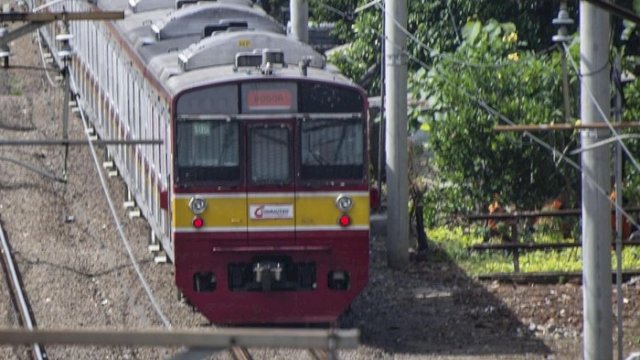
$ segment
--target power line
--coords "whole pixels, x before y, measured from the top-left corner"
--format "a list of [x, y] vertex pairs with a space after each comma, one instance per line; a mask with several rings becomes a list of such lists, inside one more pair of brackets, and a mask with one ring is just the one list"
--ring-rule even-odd
[[[609, 191], [604, 189], [596, 183], [595, 179], [587, 174], [583, 173], [581, 167], [574, 161], [567, 157], [565, 153], [559, 151], [546, 142], [527, 131], [523, 134], [544, 148], [548, 150], [553, 154], [559, 156], [559, 160], [563, 160], [582, 173], [584, 179], [594, 186], [598, 192], [605, 195], [608, 199]], [[440, 75], [441, 79], [462, 91], [464, 95], [471, 99], [488, 112], [509, 125], [516, 125], [516, 123], [490, 106], [483, 99], [478, 99], [446, 77]], [[635, 219], [613, 201], [609, 200], [613, 207], [619, 210], [632, 225], [639, 226]], [[422, 66], [426, 69], [433, 68], [406, 51], [405, 53], [408, 57]], [[410, 35], [405, 28], [400, 27], [401, 31], [406, 32], [410, 39], [415, 39], [419, 45], [427, 47], [414, 36]], [[393, 45], [399, 48], [396, 44]], [[399, 25], [396, 21], [398, 27]]]
[[[100, 163], [98, 159], [94, 144], [90, 141], [88, 141], [89, 148], [96, 167], [98, 176], [107, 202], [121, 240], [126, 250], [132, 265], [156, 313], [165, 327], [170, 328], [172, 325], [161, 309], [151, 289], [142, 272], [127, 238], [122, 225], [119, 219], [105, 179], [101, 169]], [[79, 94], [78, 86], [71, 72], [67, 71], [68, 80], [70, 83], [70, 89], [75, 94]], [[86, 136], [89, 137], [89, 128], [88, 121], [83, 111], [79, 111]], [[55, 47], [47, 36], [43, 37], [51, 49]], [[46, 30], [40, 30], [43, 35]], [[68, 107], [68, 104], [63, 105]], [[79, 104], [80, 99], [78, 98]]]
[[[617, 132], [615, 128], [609, 120], [607, 115], [604, 112], [600, 104], [596, 100], [594, 95], [591, 90], [587, 88], [587, 92], [590, 98], [593, 102], [596, 108], [600, 114], [610, 130], [618, 141], [625, 153], [630, 159], [635, 168], [640, 172], [640, 165], [636, 159], [631, 153], [625, 144], [621, 141], [619, 133]], [[569, 59], [580, 80], [582, 81], [582, 77], [575, 61], [572, 57], [568, 56]], [[569, 53], [567, 45], [564, 45], [566, 50], [565, 53]]]

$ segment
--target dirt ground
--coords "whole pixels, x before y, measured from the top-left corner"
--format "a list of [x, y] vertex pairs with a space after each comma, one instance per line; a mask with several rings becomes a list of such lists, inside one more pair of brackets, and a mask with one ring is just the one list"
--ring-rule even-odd
[[[390, 270], [386, 264], [385, 239], [381, 234], [372, 237], [370, 283], [343, 320], [343, 325], [358, 327], [362, 332], [361, 347], [339, 353], [343, 359], [576, 359], [582, 357], [582, 288], [579, 284], [521, 285], [478, 281], [469, 277], [446, 258], [432, 254], [423, 262], [413, 262], [404, 270]], [[99, 327], [144, 328], [161, 326], [123, 249], [100, 187], [95, 167], [87, 147], [73, 148], [70, 154], [68, 181], [65, 185], [44, 177], [6, 160], [17, 159], [54, 174], [61, 174], [64, 156], [63, 149], [52, 147], [0, 147], [0, 219], [13, 246], [40, 327]], [[0, 139], [52, 139], [61, 137], [62, 90], [50, 85], [41, 67], [38, 45], [30, 35], [13, 43], [12, 69], [0, 71]], [[129, 219], [120, 205], [124, 199], [125, 187], [119, 178], [111, 178], [108, 186], [118, 206], [118, 213], [142, 271], [175, 328], [194, 328], [208, 326], [204, 318], [176, 299], [171, 264], [156, 265], [146, 248], [148, 231], [143, 219]], [[50, 349], [50, 358], [141, 359], [167, 358], [178, 349], [141, 349], [137, 348], [87, 349], [57, 346]], [[624, 355], [640, 350], [639, 280], [624, 285]], [[289, 350], [254, 350], [255, 359], [305, 359], [307, 354]], [[0, 286], [0, 326], [18, 326], [9, 306], [6, 288]], [[0, 359], [24, 359], [25, 355], [22, 347], [0, 347]], [[79, 119], [73, 118], [71, 130], [72, 139], [82, 139], [84, 135]], [[226, 360], [226, 354], [215, 356]]]
[[[428, 358], [445, 359], [453, 358], [556, 359], [576, 359], [582, 357], [582, 288], [580, 284], [534, 285], [520, 285], [511, 283], [481, 282], [470, 278], [453, 263], [440, 256], [429, 256], [425, 262], [413, 262], [404, 272], [387, 269], [383, 241], [373, 240], [372, 276], [369, 287], [353, 307], [357, 324], [363, 331], [364, 345], [385, 349], [390, 353], [416, 358], [429, 354]], [[640, 349], [640, 322], [638, 316], [640, 281], [636, 280], [623, 285], [624, 349], [625, 356]], [[393, 311], [400, 307], [404, 312]], [[615, 292], [611, 303], [615, 303]]]

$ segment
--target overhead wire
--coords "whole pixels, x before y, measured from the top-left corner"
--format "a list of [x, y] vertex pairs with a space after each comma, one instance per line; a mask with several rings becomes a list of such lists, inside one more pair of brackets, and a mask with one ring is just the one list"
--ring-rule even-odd
[[[161, 309], [146, 279], [142, 273], [141, 269], [124, 232], [123, 227], [117, 215], [113, 201], [111, 198], [106, 181], [102, 172], [95, 148], [92, 141], [89, 140], [89, 130], [88, 121], [85, 116], [83, 111], [79, 111], [88, 141], [89, 148], [94, 161], [102, 188], [118, 232], [121, 240], [126, 250], [132, 265], [151, 303], [155, 311], [165, 327], [170, 328], [172, 325]], [[71, 81], [72, 93], [78, 94], [78, 88], [72, 75], [73, 74], [69, 74], [69, 81]]]
[[[596, 188], [596, 190], [607, 198], [614, 208], [618, 209], [625, 218], [635, 226], [639, 226], [633, 217], [609, 198], [609, 190], [604, 189], [589, 175], [583, 172], [580, 166], [574, 161], [567, 157], [548, 143], [529, 132], [524, 132], [523, 135], [526, 136], [555, 155], [560, 155], [563, 160], [576, 169], [581, 172], [584, 178], [588, 183]], [[444, 80], [452, 86], [457, 88], [486, 111], [509, 125], [516, 125], [516, 123], [489, 105], [483, 100], [477, 98], [456, 84], [451, 80], [441, 75], [440, 78]], [[396, 18], [391, 17], [397, 27], [418, 45], [430, 51], [429, 47], [418, 39], [412, 34], [410, 34], [406, 28], [400, 24]], [[403, 51], [408, 57], [426, 69], [433, 68], [421, 60], [414, 56], [397, 44], [391, 44], [396, 48]], [[377, 5], [382, 11], [386, 13], [386, 9], [379, 3]], [[615, 132], [609, 121], [608, 126]], [[628, 153], [628, 150], [623, 143], [623, 147]], [[598, 106], [600, 112], [603, 113], [602, 109]], [[589, 95], [593, 98], [593, 93]], [[384, 36], [385, 40], [389, 40]]]
[[[475, 63], [467, 62], [456, 59], [452, 56], [448, 54], [436, 52], [436, 51], [416, 37], [416, 36], [408, 31], [405, 27], [401, 25], [395, 17], [391, 17], [391, 18], [398, 29], [402, 32], [415, 43], [430, 53], [435, 53], [434, 58], [444, 58], [444, 59], [457, 64], [471, 67], [488, 68], [498, 68], [510, 66], [514, 66], [516, 63], [502, 63], [498, 64], [480, 63]], [[388, 12], [380, 2], [375, 5], [382, 11], [386, 14]]]
[[49, 84], [54, 88], [58, 88], [62, 85], [54, 82], [49, 73], [44, 55], [44, 51], [42, 45], [42, 41], [40, 37], [39, 33], [36, 32], [35, 36], [37, 40], [39, 51], [40, 56], [42, 64], [43, 70], [45, 74]]
[[[157, 300], [143, 274], [129, 242], [124, 232], [123, 226], [117, 214], [114, 203], [108, 190], [107, 182], [101, 170], [100, 162], [98, 158], [94, 144], [89, 138], [89, 127], [88, 120], [83, 111], [79, 112], [87, 139], [87, 141], [97, 172], [105, 198], [116, 226], [121, 241], [125, 248], [131, 263], [138, 278], [147, 295], [154, 310], [160, 319], [164, 327], [171, 328], [171, 323], [160, 307]], [[72, 73], [67, 72], [71, 90], [73, 94], [79, 94], [78, 86]], [[76, 95], [79, 105], [81, 101]], [[63, 105], [68, 107], [68, 104]]]
[[[625, 153], [629, 158], [636, 169], [640, 172], [640, 165], [634, 155], [630, 152], [628, 148], [624, 143], [620, 135], [610, 121], [601, 106], [596, 99], [592, 91], [587, 86], [586, 88], [587, 94], [591, 100], [604, 121], [613, 135], [613, 138], [617, 139], [620, 145]], [[570, 55], [568, 58], [579, 78], [581, 82], [583, 78], [575, 61]], [[565, 53], [569, 55], [569, 49], [565, 44]]]

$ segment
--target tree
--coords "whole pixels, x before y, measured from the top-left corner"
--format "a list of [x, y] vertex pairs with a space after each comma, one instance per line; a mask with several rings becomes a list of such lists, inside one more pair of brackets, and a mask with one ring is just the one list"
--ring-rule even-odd
[[[428, 102], [432, 110], [417, 117], [417, 122], [430, 129], [430, 141], [428, 145], [434, 154], [433, 165], [441, 176], [440, 186], [431, 190], [428, 195], [430, 205], [429, 214], [432, 221], [437, 213], [467, 212], [477, 210], [490, 202], [492, 194], [499, 194], [503, 203], [512, 203], [521, 208], [532, 208], [539, 205], [540, 199], [556, 195], [561, 189], [574, 190], [578, 183], [578, 173], [545, 149], [518, 134], [494, 132], [493, 127], [503, 121], [490, 108], [514, 122], [527, 124], [563, 122], [562, 105], [560, 52], [537, 54], [529, 50], [521, 50], [515, 24], [492, 21], [483, 24], [478, 21], [470, 21], [462, 30], [463, 41], [456, 51], [443, 55], [431, 69], [419, 69], [411, 79], [411, 94], [417, 99]], [[576, 139], [576, 134], [548, 133], [540, 137], [561, 149]]]
[[[556, 33], [556, 29], [550, 23], [557, 14], [558, 6], [550, 6], [547, 0], [527, 0], [503, 2], [487, 0], [442, 0], [425, 2], [421, 1], [410, 1], [407, 31], [413, 36], [409, 41], [408, 52], [413, 60], [409, 64], [414, 70], [420, 67], [421, 63], [432, 65], [441, 54], [453, 51], [462, 43], [462, 29], [467, 20], [474, 19], [484, 20], [494, 18], [500, 22], [511, 21], [521, 30], [520, 43], [537, 52], [552, 45], [552, 35]], [[383, 31], [382, 26], [382, 13], [376, 6], [358, 14], [354, 21], [349, 18], [338, 21], [347, 23], [338, 30], [344, 41], [351, 43], [346, 51], [335, 55], [331, 60], [348, 76], [356, 80], [361, 79], [374, 64], [379, 66]], [[347, 13], [355, 8], [352, 0], [332, 0], [325, 3]], [[368, 87], [371, 94], [378, 94], [379, 78]], [[360, 6], [368, 1], [359, 1]], [[334, 13], [332, 19], [337, 19]]]

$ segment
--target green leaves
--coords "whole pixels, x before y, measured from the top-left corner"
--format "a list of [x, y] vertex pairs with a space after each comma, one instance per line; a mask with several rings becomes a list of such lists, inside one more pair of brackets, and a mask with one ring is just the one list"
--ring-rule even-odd
[[482, 27], [481, 23], [477, 21], [469, 21], [464, 27], [462, 31], [463, 37], [467, 43], [471, 43], [472, 44], [476, 43], [477, 39], [480, 34]]
[[[507, 118], [521, 124], [563, 122], [562, 112], [554, 111], [562, 108], [561, 75], [559, 53], [540, 55], [519, 49], [518, 33], [512, 23], [469, 21], [462, 30], [463, 41], [456, 51], [442, 55], [431, 69], [418, 71], [410, 79], [411, 96], [420, 101], [429, 101], [431, 111], [421, 117], [419, 123], [430, 125], [431, 133], [429, 148], [434, 152], [433, 164], [448, 185], [446, 189], [434, 188], [430, 200], [449, 203], [450, 211], [467, 213], [485, 206], [493, 193], [498, 193], [504, 203], [513, 203], [519, 208], [533, 208], [545, 199], [554, 195], [570, 182], [577, 182], [577, 173], [564, 165], [558, 170], [549, 151], [531, 143], [514, 133], [496, 133], [493, 126], [505, 123], [484, 107], [485, 103]], [[545, 140], [556, 141], [558, 146], [569, 142], [563, 134]]]

